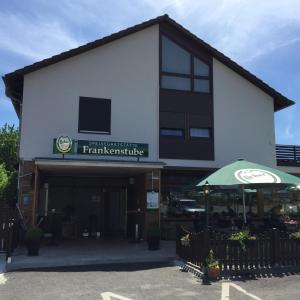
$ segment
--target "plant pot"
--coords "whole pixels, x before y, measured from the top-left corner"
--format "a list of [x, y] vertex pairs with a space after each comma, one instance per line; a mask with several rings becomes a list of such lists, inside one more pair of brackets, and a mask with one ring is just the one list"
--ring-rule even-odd
[[229, 246], [234, 247], [241, 247], [242, 246], [239, 240], [230, 240], [229, 238], [228, 242]]
[[189, 240], [181, 240], [181, 245], [187, 247], [191, 244], [190, 243]]
[[220, 268], [208, 268], [208, 275], [209, 279], [215, 281], [220, 279]]
[[148, 238], [148, 249], [153, 251], [161, 249], [160, 248], [160, 240], [159, 236], [158, 238], [154, 238], [155, 237], [151, 238]]
[[244, 241], [245, 246], [248, 247], [248, 248], [253, 247], [257, 244], [257, 240], [250, 240], [248, 239]]
[[293, 239], [296, 244], [299, 245], [300, 245], [300, 239], [299, 238], [295, 238]]
[[27, 255], [30, 256], [38, 256], [39, 254], [40, 244], [40, 240], [28, 240], [27, 243], [27, 252], [28, 250]]

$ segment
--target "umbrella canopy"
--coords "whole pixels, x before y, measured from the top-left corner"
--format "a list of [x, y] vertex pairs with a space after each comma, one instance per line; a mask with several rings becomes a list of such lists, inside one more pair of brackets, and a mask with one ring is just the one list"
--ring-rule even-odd
[[236, 185], [251, 186], [261, 186], [281, 184], [282, 185], [300, 185], [300, 178], [297, 177], [276, 169], [244, 160], [238, 160], [218, 170], [198, 183], [196, 186], [201, 187], [208, 183], [211, 186], [232, 186]]
[[215, 186], [240, 186], [242, 190], [243, 199], [244, 223], [246, 224], [247, 221], [246, 216], [245, 191], [245, 187], [249, 188], [254, 187], [259, 188], [257, 187], [279, 186], [277, 185], [286, 186], [300, 186], [300, 178], [281, 171], [276, 169], [275, 169], [241, 159], [224, 167], [218, 170], [197, 184], [198, 187], [202, 187], [206, 185]]

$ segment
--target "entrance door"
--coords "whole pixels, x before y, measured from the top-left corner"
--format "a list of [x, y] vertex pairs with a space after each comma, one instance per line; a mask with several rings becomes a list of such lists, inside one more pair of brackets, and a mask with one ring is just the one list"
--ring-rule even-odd
[[108, 188], [106, 192], [105, 201], [105, 235], [112, 236], [124, 236], [126, 232], [126, 190], [123, 188]]

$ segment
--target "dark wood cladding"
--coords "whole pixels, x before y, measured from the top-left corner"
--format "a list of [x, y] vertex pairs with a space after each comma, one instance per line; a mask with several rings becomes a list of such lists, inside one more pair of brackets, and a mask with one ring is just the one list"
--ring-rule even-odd
[[[184, 137], [178, 137], [160, 136], [159, 142], [160, 158], [199, 160], [214, 160], [214, 148], [213, 93], [213, 78], [212, 57], [209, 52], [202, 48], [186, 35], [179, 31], [168, 23], [162, 23], [160, 26], [160, 36], [165, 35], [179, 45], [188, 51], [194, 56], [206, 62], [210, 67], [210, 75], [211, 93], [201, 93], [195, 92], [164, 89], [160, 88], [160, 99], [159, 103], [160, 117], [160, 128], [173, 128], [184, 129], [185, 133]], [[210, 138], [189, 138], [189, 127], [207, 128], [210, 129]]]

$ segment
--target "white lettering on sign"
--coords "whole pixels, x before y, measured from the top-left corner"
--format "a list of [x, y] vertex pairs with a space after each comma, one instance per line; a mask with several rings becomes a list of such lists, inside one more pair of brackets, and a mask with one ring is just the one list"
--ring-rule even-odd
[[102, 299], [105, 300], [111, 300], [115, 299], [124, 300], [132, 300], [132, 299], [124, 297], [124, 296], [119, 295], [109, 292], [103, 292], [105, 293], [101, 293]]
[[275, 174], [269, 171], [261, 169], [240, 169], [235, 172], [234, 175], [236, 179], [243, 183], [281, 183], [281, 179]]

